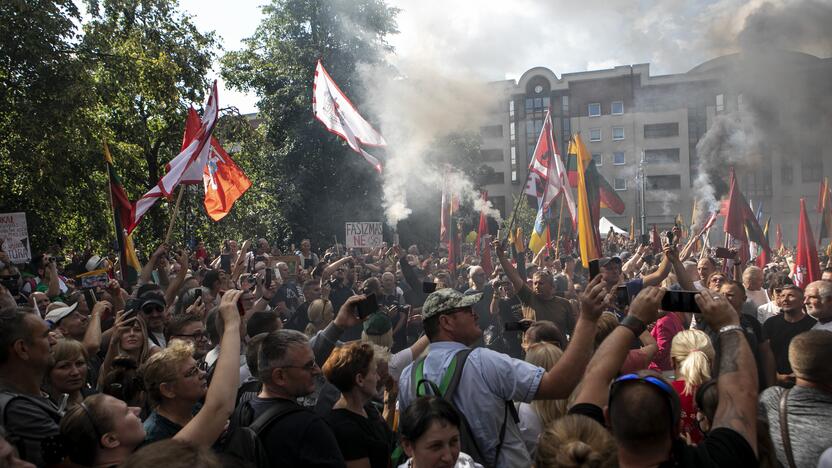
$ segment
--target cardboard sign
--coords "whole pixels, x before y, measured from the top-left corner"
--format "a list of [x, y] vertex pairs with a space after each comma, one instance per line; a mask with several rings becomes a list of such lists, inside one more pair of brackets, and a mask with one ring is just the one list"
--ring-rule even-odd
[[7, 253], [12, 263], [19, 264], [25, 263], [31, 261], [31, 253], [25, 213], [19, 212], [17, 213], [10, 213], [0, 214], [0, 242], [2, 242], [2, 250]]
[[383, 242], [383, 231], [381, 222], [346, 222], [346, 248], [375, 248], [381, 246]]
[[300, 257], [296, 255], [286, 255], [282, 256], [271, 257], [276, 263], [283, 262], [287, 264], [288, 268], [288, 274], [290, 279], [295, 280], [297, 279], [297, 274], [299, 266], [301, 266]]
[[101, 269], [78, 275], [76, 279], [80, 281], [80, 288], [95, 288], [99, 287], [104, 288], [108, 285], [110, 279], [108, 275], [108, 271], [105, 269]]

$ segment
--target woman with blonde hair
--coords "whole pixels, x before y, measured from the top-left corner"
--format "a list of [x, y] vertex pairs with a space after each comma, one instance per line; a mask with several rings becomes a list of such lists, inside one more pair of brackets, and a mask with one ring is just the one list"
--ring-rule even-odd
[[86, 351], [81, 343], [72, 339], [60, 339], [51, 349], [51, 355], [46, 375], [46, 389], [52, 401], [59, 407], [63, 405], [62, 399], [63, 395], [67, 395], [67, 402], [60, 410], [64, 410], [82, 402], [85, 396], [94, 393], [87, 385], [87, 378], [88, 372]]
[[314, 299], [309, 305], [307, 309], [307, 313], [309, 320], [304, 332], [307, 336], [312, 337], [327, 326], [334, 318], [334, 313], [332, 304], [329, 300], [321, 299]]
[[680, 398], [682, 434], [686, 434], [692, 443], [697, 444], [702, 440], [704, 436], [696, 423], [697, 408], [695, 401], [696, 388], [711, 378], [711, 367], [715, 357], [715, 351], [707, 334], [699, 330], [693, 329], [680, 332], [673, 338], [670, 352], [676, 379], [671, 383]]
[[150, 346], [146, 324], [142, 318], [134, 314], [126, 313], [116, 319], [112, 333], [109, 338], [109, 345], [103, 362], [99, 371], [99, 378], [98, 385], [101, 386], [104, 378], [111, 370], [113, 360], [117, 358], [130, 357], [139, 367], [147, 360], [150, 355], [158, 351], [158, 347]]
[[[558, 400], [537, 400], [530, 403], [520, 403], [518, 409], [519, 422], [518, 426], [529, 453], [533, 456], [538, 445], [538, 436], [542, 433], [543, 429], [559, 418], [563, 417], [567, 412], [568, 398]], [[547, 371], [551, 370], [557, 362], [563, 355], [563, 351], [553, 344], [546, 342], [540, 342], [529, 346], [526, 353], [526, 361], [532, 364], [543, 368]]]
[[617, 459], [617, 448], [613, 438], [609, 431], [596, 421], [584, 415], [571, 414], [556, 420], [541, 433], [536, 455], [535, 468], [605, 468], [618, 466]]

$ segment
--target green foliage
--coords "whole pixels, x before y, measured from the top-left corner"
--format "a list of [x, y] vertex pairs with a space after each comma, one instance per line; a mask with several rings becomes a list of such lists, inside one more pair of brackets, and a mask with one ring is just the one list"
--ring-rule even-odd
[[222, 59], [222, 75], [228, 84], [239, 89], [255, 91], [259, 98], [258, 107], [263, 120], [265, 139], [274, 147], [274, 152], [261, 169], [270, 175], [273, 189], [269, 194], [277, 200], [276, 208], [289, 223], [287, 234], [294, 239], [309, 237], [316, 243], [330, 243], [334, 234], [342, 235], [344, 221], [381, 220], [381, 181], [368, 164], [314, 119], [311, 109], [312, 81], [316, 62], [320, 57], [335, 81], [359, 108], [366, 91], [359, 86], [357, 67], [362, 63], [380, 63], [384, 52], [390, 50], [385, 37], [396, 32], [394, 18], [397, 11], [376, 0], [275, 0], [264, 8], [265, 18], [252, 37], [246, 40], [244, 49], [227, 53]]
[[[525, 195], [518, 195], [524, 199], [520, 201], [518, 206], [518, 196], [512, 196], [512, 209], [517, 206], [516, 215], [514, 222], [515, 229], [518, 227], [522, 228], [527, 241], [534, 227], [534, 225], [537, 213], [537, 207], [532, 205], [529, 201], [529, 197]], [[508, 235], [508, 228], [511, 221], [511, 217], [507, 217], [500, 226], [504, 233], [504, 237]]]

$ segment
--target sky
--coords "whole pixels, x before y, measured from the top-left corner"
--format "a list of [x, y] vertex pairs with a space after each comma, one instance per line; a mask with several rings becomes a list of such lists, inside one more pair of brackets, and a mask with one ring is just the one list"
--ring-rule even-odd
[[[549, 67], [558, 77], [563, 73], [594, 70], [635, 63], [651, 63], [651, 75], [682, 73], [707, 60], [738, 50], [739, 38], [749, 16], [768, 9], [781, 17], [807, 4], [820, 3], [813, 0], [584, 0], [577, 2], [570, 0], [387, 0], [387, 4], [400, 9], [397, 20], [400, 33], [389, 38], [396, 51], [390, 61], [426, 64], [454, 75], [484, 81], [518, 78], [525, 71], [536, 66]], [[181, 8], [192, 15], [199, 29], [216, 31], [225, 50], [242, 48], [242, 39], [252, 34], [262, 18], [260, 6], [270, 0], [180, 0]], [[256, 96], [222, 89], [221, 100], [226, 105], [235, 105], [243, 112], [256, 111]], [[828, 51], [828, 44], [821, 44], [815, 49], [802, 43], [805, 53]], [[787, 36], [794, 36], [793, 31], [784, 31]]]

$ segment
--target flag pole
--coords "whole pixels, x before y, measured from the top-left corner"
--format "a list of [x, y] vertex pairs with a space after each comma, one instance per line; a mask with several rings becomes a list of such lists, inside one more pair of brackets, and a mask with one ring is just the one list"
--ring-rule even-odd
[[[562, 223], [563, 213], [564, 197], [565, 197], [564, 193], [561, 193], [560, 199], [559, 218], [558, 222], [557, 239], [555, 245], [555, 257], [559, 259], [559, 251], [561, 235]], [[568, 189], [568, 187], [565, 187], [564, 190]]]
[[[119, 215], [115, 208], [112, 193], [112, 179], [110, 169], [112, 159], [105, 139], [103, 143], [105, 154], [105, 168], [108, 178], [108, 186], [107, 191], [113, 217], [113, 221], [117, 247], [119, 250], [119, 275], [122, 281], [127, 282], [127, 278], [125, 273], [126, 259], [126, 249], [123, 229]], [[109, 154], [110, 161], [106, 158]], [[113, 272], [115, 275], [115, 267]]]
[[179, 188], [179, 192], [173, 211], [164, 241], [165, 245], [168, 243], [172, 232], [179, 209], [180, 205], [184, 192], [184, 184], [181, 184]]

